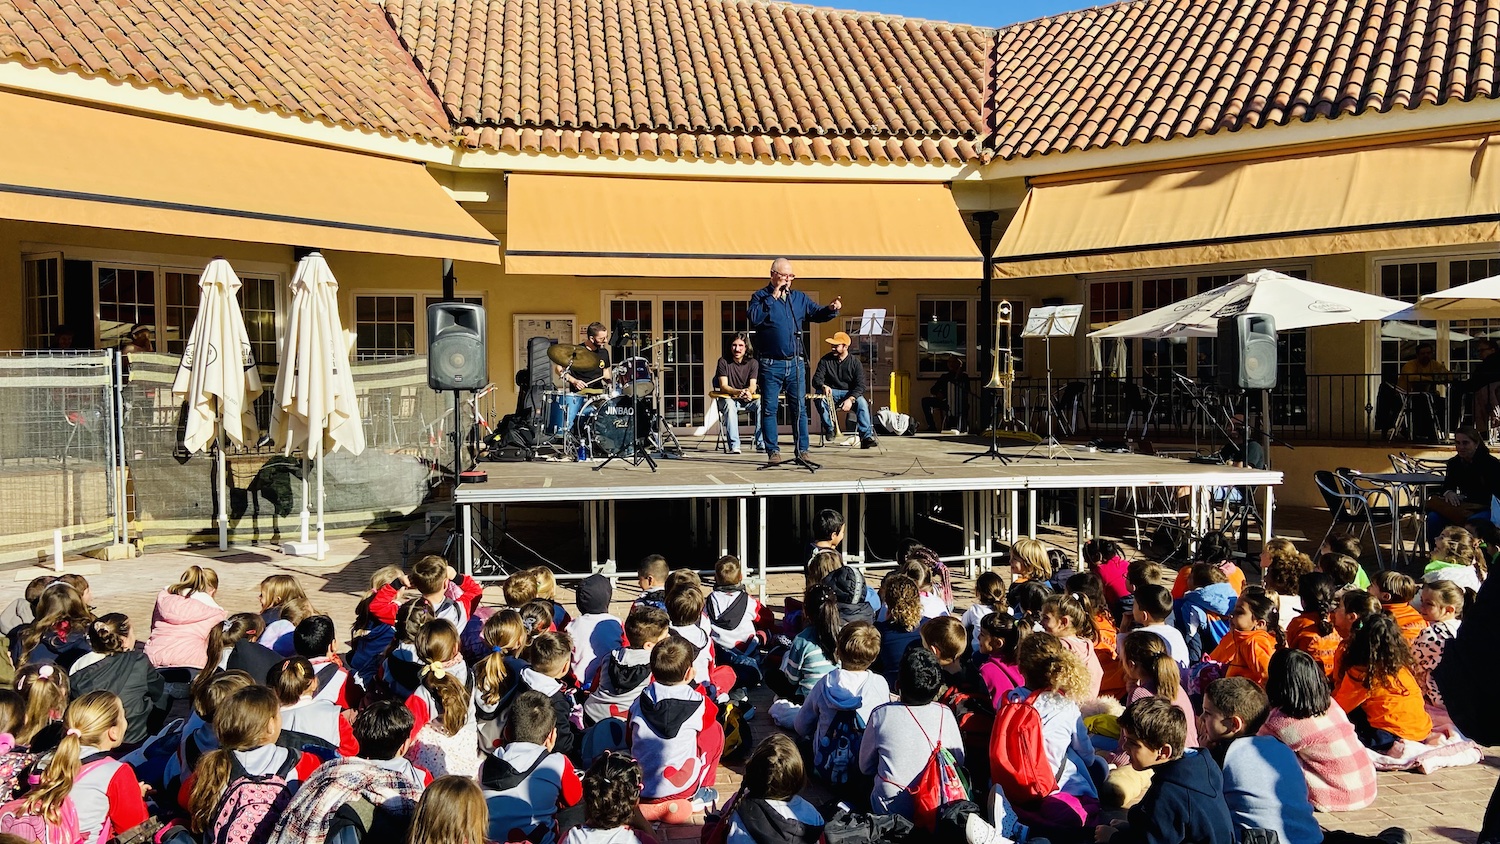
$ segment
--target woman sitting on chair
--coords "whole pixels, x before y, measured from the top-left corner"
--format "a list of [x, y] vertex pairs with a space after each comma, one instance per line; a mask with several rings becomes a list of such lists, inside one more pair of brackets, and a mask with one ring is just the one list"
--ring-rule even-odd
[[1490, 504], [1492, 496], [1500, 492], [1500, 460], [1490, 453], [1475, 427], [1464, 427], [1457, 431], [1455, 437], [1456, 455], [1446, 462], [1445, 477], [1441, 494], [1426, 501], [1426, 531], [1430, 543], [1448, 524], [1461, 524], [1473, 520], [1490, 521]]

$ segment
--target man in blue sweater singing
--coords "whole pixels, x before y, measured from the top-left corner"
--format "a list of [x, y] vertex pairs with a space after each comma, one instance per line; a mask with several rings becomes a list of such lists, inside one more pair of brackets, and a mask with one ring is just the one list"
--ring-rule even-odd
[[841, 297], [837, 297], [826, 307], [820, 306], [805, 294], [790, 287], [795, 277], [790, 260], [781, 258], [772, 263], [769, 285], [756, 291], [748, 302], [748, 314], [751, 325], [756, 331], [756, 346], [760, 367], [761, 409], [760, 426], [768, 457], [768, 467], [781, 464], [777, 424], [779, 397], [784, 394], [794, 416], [796, 462], [812, 471], [820, 467], [809, 459], [808, 411], [805, 396], [807, 382], [806, 353], [802, 332], [803, 322], [828, 322], [837, 316], [841, 308]]

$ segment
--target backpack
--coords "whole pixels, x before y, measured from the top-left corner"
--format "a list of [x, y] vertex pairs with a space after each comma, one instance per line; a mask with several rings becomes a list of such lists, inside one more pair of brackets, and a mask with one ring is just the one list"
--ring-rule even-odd
[[984, 696], [972, 694], [960, 685], [954, 684], [947, 686], [938, 701], [947, 707], [953, 712], [960, 731], [966, 757], [965, 765], [972, 780], [983, 781], [988, 775], [988, 766], [983, 763], [994, 731], [996, 714], [989, 699]]
[[720, 710], [721, 725], [724, 732], [724, 743], [721, 759], [725, 761], [736, 761], [746, 755], [754, 745], [749, 724], [743, 716], [743, 709], [741, 705], [731, 701], [725, 704]]
[[857, 772], [860, 744], [867, 725], [858, 711], [841, 709], [835, 712], [813, 749], [813, 770], [816, 776], [831, 784], [847, 784], [850, 780], [850, 775]]
[[913, 820], [915, 827], [928, 833], [935, 830], [938, 810], [941, 806], [954, 801], [970, 799], [967, 781], [951, 753], [942, 745], [940, 728], [939, 740], [935, 742], [927, 734], [914, 712], [907, 708], [919, 730], [933, 748], [928, 760], [915, 780], [904, 788], [913, 798]]
[[[0, 833], [15, 835], [24, 840], [44, 844], [75, 844], [82, 839], [75, 803], [70, 796], [63, 799], [58, 811], [58, 819], [55, 823], [48, 820], [42, 815], [25, 812], [24, 798], [17, 798], [0, 806]], [[113, 760], [105, 758], [81, 765], [74, 782], [93, 769]], [[111, 833], [107, 821], [100, 837], [106, 837]]]
[[991, 780], [1011, 802], [1019, 804], [1031, 803], [1055, 792], [1058, 788], [1057, 777], [1048, 760], [1042, 732], [1041, 720], [1033, 702], [1040, 692], [1033, 691], [1024, 699], [1010, 698], [1002, 706], [996, 716], [989, 746]]
[[289, 807], [294, 789], [287, 779], [300, 760], [300, 753], [290, 749], [286, 759], [276, 773], [265, 775], [248, 775], [236, 759], [232, 757], [229, 785], [215, 810], [204, 844], [255, 844], [269, 840], [276, 823]]
[[733, 630], [740, 626], [749, 605], [749, 596], [748, 592], [741, 590], [738, 594], [722, 612], [716, 612], [712, 601], [705, 601], [705, 613], [709, 619], [712, 626], [722, 630]]

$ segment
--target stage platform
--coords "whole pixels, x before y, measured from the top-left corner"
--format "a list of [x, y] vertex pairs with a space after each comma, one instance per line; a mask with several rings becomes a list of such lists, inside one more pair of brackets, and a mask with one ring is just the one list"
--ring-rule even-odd
[[[996, 544], [1036, 532], [1038, 492], [1076, 490], [1079, 537], [1088, 537], [1100, 522], [1101, 501], [1144, 488], [1192, 488], [1191, 508], [1180, 516], [1198, 532], [1207, 524], [1209, 489], [1234, 486], [1265, 488], [1263, 511], [1270, 513], [1270, 487], [1282, 483], [1282, 473], [1197, 463], [1160, 456], [1088, 451], [1070, 444], [1056, 448], [1049, 458], [1045, 446], [1001, 445], [1008, 462], [984, 456], [988, 442], [977, 438], [928, 436], [882, 438], [879, 448], [869, 450], [841, 445], [813, 446], [810, 456], [823, 467], [814, 473], [789, 461], [769, 469], [762, 454], [729, 455], [713, 450], [712, 440], [684, 440], [682, 457], [657, 459], [658, 472], [617, 459], [599, 469], [601, 462], [545, 461], [483, 464], [490, 478], [485, 483], [465, 484], [456, 492], [456, 502], [466, 514], [465, 568], [473, 573], [475, 511], [499, 505], [568, 501], [586, 509], [593, 571], [615, 574], [615, 502], [635, 500], [695, 500], [703, 503], [702, 517], [711, 528], [717, 516], [716, 538], [723, 553], [736, 553], [757, 572], [766, 572], [767, 499], [789, 497], [810, 503], [813, 496], [843, 496], [846, 518], [862, 520], [869, 496], [893, 496], [891, 512], [899, 523], [910, 512], [913, 495], [957, 492], [962, 498], [961, 518], [953, 521], [964, 537], [963, 552], [944, 559], [980, 570], [994, 562]], [[863, 544], [856, 540], [848, 552], [852, 562], [863, 562]], [[689, 512], [696, 532], [701, 509], [696, 504]], [[1150, 497], [1160, 501], [1169, 494], [1163, 490]]]

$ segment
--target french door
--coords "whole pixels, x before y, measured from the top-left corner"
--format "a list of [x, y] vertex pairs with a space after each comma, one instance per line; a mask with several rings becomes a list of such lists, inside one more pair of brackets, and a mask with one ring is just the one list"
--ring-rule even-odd
[[708, 378], [712, 371], [706, 368], [709, 357], [706, 317], [708, 300], [670, 295], [631, 296], [608, 299], [609, 324], [611, 328], [620, 320], [635, 321], [639, 329], [637, 354], [646, 359], [655, 376], [656, 386], [653, 396], [657, 409], [667, 424], [675, 428], [691, 428], [702, 424], [704, 419]]

